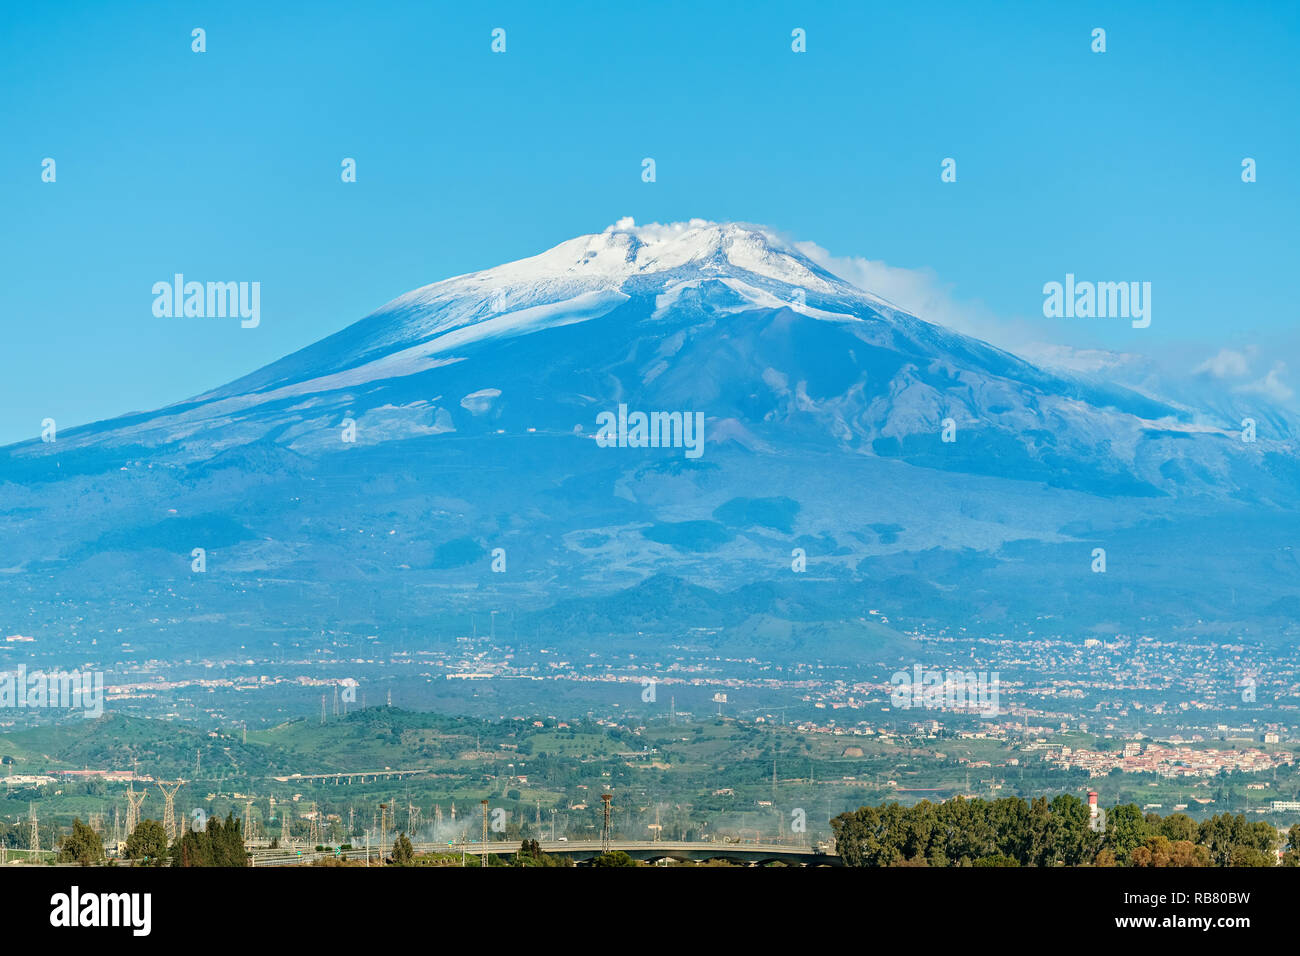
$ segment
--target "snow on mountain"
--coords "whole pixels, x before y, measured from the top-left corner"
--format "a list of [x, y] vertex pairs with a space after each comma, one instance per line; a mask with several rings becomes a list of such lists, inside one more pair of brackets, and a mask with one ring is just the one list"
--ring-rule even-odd
[[[412, 357], [441, 347], [466, 346], [482, 339], [527, 333], [603, 315], [629, 296], [651, 289], [670, 299], [704, 279], [756, 280], [754, 285], [733, 281], [733, 288], [756, 304], [787, 304], [773, 292], [798, 288], [848, 301], [879, 301], [834, 277], [760, 228], [693, 220], [687, 224], [636, 226], [628, 218], [600, 233], [568, 240], [537, 256], [431, 284], [398, 297], [359, 323], [253, 375], [210, 394], [223, 395], [234, 389], [261, 388], [282, 376], [302, 379], [308, 369], [321, 378], [350, 363], [372, 364], [376, 355]], [[376, 378], [398, 371], [390, 365], [371, 368]]]

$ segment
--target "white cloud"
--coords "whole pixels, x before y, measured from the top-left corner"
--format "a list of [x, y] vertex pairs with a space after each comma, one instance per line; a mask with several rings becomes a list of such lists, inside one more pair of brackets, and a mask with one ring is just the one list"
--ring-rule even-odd
[[[862, 257], [836, 256], [812, 242], [786, 241], [823, 268], [904, 311], [1014, 353], [1039, 366], [1101, 378], [1151, 395], [1204, 397], [1206, 388], [1221, 395], [1226, 388], [1219, 380], [1238, 380], [1232, 392], [1262, 396], [1280, 404], [1290, 404], [1296, 393], [1286, 382], [1286, 365], [1279, 361], [1262, 379], [1248, 380], [1259, 357], [1295, 348], [1295, 342], [1257, 343], [1230, 348], [1187, 341], [1167, 341], [1148, 354], [1084, 347], [1050, 339], [1059, 336], [1078, 336], [1082, 330], [1074, 324], [1043, 325], [1035, 315], [1009, 317], [997, 314], [980, 303], [957, 300], [952, 287], [929, 268], [909, 269]], [[1203, 357], [1215, 346], [1220, 350], [1208, 359]]]
[[1133, 371], [1143, 371], [1147, 361], [1143, 356], [1100, 349], [1079, 349], [1066, 345], [1050, 343], [1031, 343], [1017, 350], [1022, 357], [1037, 365], [1091, 374], [1124, 370]]
[[1250, 363], [1255, 351], [1253, 346], [1244, 351], [1239, 351], [1231, 349], [1222, 349], [1215, 355], [1196, 366], [1193, 370], [1193, 374], [1209, 374], [1216, 378], [1239, 378], [1250, 374]]
[[959, 331], [966, 331], [974, 318], [971, 307], [958, 305], [951, 297], [950, 287], [942, 284], [933, 270], [901, 268], [861, 257], [836, 257], [815, 243], [805, 241], [792, 243], [797, 250], [825, 269], [906, 312]]
[[1066, 344], [1041, 341], [1043, 327], [1023, 320], [1006, 320], [981, 305], [957, 300], [952, 294], [952, 286], [942, 282], [930, 268], [910, 269], [860, 257], [837, 257], [812, 242], [794, 242], [795, 248], [824, 268], [862, 289], [919, 318], [977, 338], [1016, 354], [1035, 364], [1070, 371], [1090, 373], [1126, 371], [1134, 377], [1147, 375], [1147, 360], [1137, 355], [1100, 349], [1080, 349]]
[[1259, 394], [1278, 402], [1286, 402], [1295, 394], [1293, 389], [1281, 380], [1287, 366], [1282, 362], [1277, 362], [1264, 378], [1232, 389], [1236, 392]]

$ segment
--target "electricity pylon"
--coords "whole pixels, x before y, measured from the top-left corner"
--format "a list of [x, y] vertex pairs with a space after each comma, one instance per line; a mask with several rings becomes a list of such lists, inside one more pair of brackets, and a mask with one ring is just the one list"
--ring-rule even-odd
[[168, 785], [159, 780], [158, 785], [164, 796], [165, 803], [163, 825], [169, 843], [177, 837], [174, 803], [175, 796], [183, 781], [178, 781], [170, 785], [170, 791]]
[[322, 839], [320, 813], [315, 803], [313, 803], [309, 823], [309, 842], [312, 847], [318, 846], [322, 844]]
[[126, 795], [128, 803], [126, 819], [125, 833], [128, 838], [133, 834], [141, 819], [141, 807], [147, 795], [147, 791], [135, 792], [133, 781], [128, 784]]
[[611, 809], [611, 804], [612, 794], [602, 792], [601, 797], [603, 804], [602, 852], [607, 855], [610, 851]]

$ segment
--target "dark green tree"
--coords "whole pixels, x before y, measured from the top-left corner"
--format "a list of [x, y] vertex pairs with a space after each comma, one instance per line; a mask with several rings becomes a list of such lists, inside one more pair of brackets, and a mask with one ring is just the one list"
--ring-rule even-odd
[[1124, 804], [1112, 808], [1106, 813], [1105, 843], [1115, 854], [1118, 861], [1126, 866], [1130, 861], [1132, 852], [1146, 841], [1149, 835], [1148, 822], [1135, 804]]
[[1286, 848], [1282, 857], [1281, 865], [1289, 867], [1300, 866], [1300, 824], [1295, 824], [1288, 831]]
[[413, 845], [405, 833], [401, 833], [395, 841], [392, 852], [392, 861], [394, 865], [403, 866], [410, 865], [414, 857]]
[[1097, 835], [1089, 828], [1090, 810], [1084, 802], [1072, 794], [1061, 794], [1051, 801], [1044, 845], [1044, 854], [1038, 864], [1050, 866], [1060, 864], [1067, 866], [1077, 866], [1095, 857], [1097, 849]]
[[598, 867], [628, 867], [636, 865], [635, 861], [626, 853], [622, 851], [614, 851], [599, 855], [593, 859], [591, 865]]
[[79, 818], [74, 818], [72, 833], [62, 839], [57, 858], [59, 862], [75, 862], [84, 866], [102, 862], [105, 858], [102, 837], [89, 826], [81, 822]]
[[545, 853], [541, 851], [539, 843], [534, 839], [522, 841], [519, 851], [515, 853], [511, 861], [511, 866], [546, 867], [563, 867], [571, 865], [564, 857]]
[[1198, 829], [1196, 823], [1187, 815], [1183, 813], [1175, 813], [1162, 819], [1157, 816], [1158, 824], [1152, 829], [1158, 833], [1175, 842], [1179, 841], [1196, 842], [1198, 835]]
[[178, 837], [170, 849], [171, 865], [179, 867], [244, 867], [249, 865], [242, 834], [242, 823], [230, 813], [224, 821], [215, 816], [209, 817], [205, 829], [197, 831], [188, 829]]
[[159, 866], [164, 864], [167, 857], [167, 840], [165, 831], [160, 821], [145, 819], [140, 822], [126, 840], [125, 855], [128, 859], [147, 865]]

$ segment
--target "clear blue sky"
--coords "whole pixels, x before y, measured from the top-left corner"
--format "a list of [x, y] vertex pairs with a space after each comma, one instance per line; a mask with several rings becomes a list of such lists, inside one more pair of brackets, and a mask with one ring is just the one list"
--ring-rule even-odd
[[[1184, 343], [1287, 339], [1295, 323], [1300, 183], [1300, 5], [1293, 3], [580, 4], [136, 3], [4, 4], [0, 47], [0, 443], [34, 437], [46, 415], [63, 427], [178, 400], [233, 378], [347, 325], [402, 292], [438, 279], [518, 258], [631, 215], [639, 222], [700, 218], [767, 223], [833, 252], [933, 271], [956, 295], [1009, 318], [1041, 319], [1042, 283], [1065, 275], [1153, 282], [1155, 322], [1139, 334], [1116, 322], [1077, 327], [1077, 344], [1154, 351]], [[152, 316], [150, 286], [181, 271], [193, 279], [261, 281], [262, 325], [253, 331], [222, 320], [169, 321]], [[958, 183], [939, 182], [939, 161], [957, 158]], [[1259, 182], [1240, 182], [1241, 157], [1258, 160]], [[342, 157], [357, 158], [358, 183], [340, 183]], [[490, 30], [507, 29], [507, 54], [490, 53]], [[1108, 53], [1090, 52], [1091, 28], [1106, 28]], [[790, 52], [792, 28], [807, 30], [808, 53]], [[207, 53], [191, 53], [191, 28], [207, 30]], [[658, 182], [641, 182], [642, 157], [657, 159]], [[57, 160], [57, 183], [41, 183], [41, 160]]]

